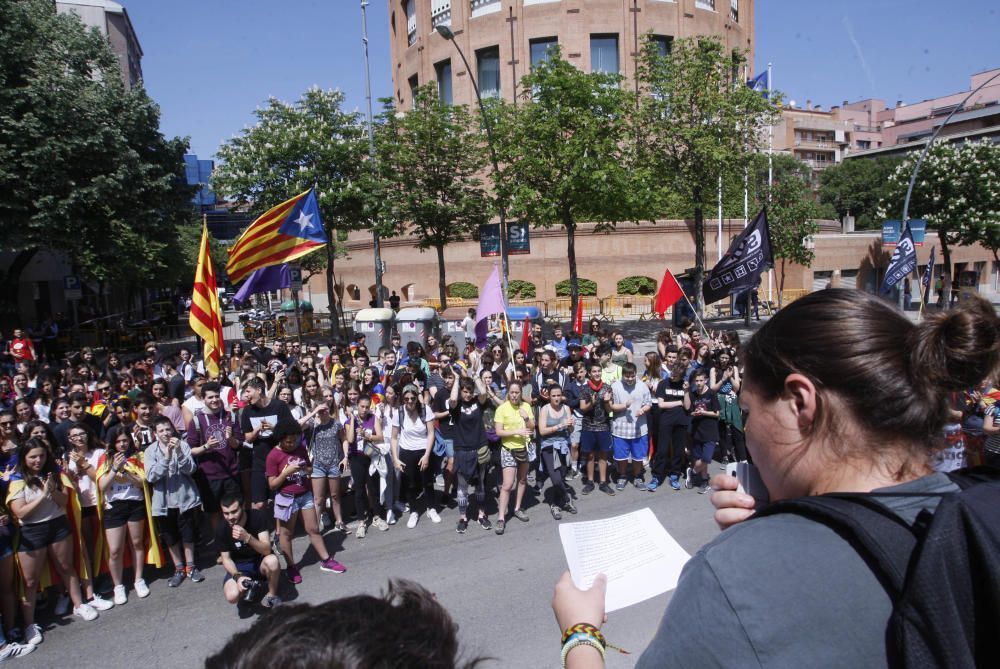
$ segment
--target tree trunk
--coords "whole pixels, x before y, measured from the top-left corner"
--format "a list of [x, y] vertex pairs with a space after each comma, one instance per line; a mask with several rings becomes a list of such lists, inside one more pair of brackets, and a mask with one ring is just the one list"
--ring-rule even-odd
[[447, 299], [446, 276], [444, 253], [444, 244], [437, 244], [435, 247], [438, 263], [438, 281], [440, 308], [442, 312], [447, 308]]
[[[695, 250], [696, 254], [695, 265], [695, 273], [693, 278], [695, 302], [694, 306], [699, 317], [703, 317], [704, 311], [704, 300], [703, 293], [705, 245], [704, 215], [701, 205], [697, 204], [694, 211], [695, 217]], [[700, 188], [694, 194], [695, 202], [700, 203], [701, 199]]]
[[328, 308], [330, 316], [330, 337], [334, 338], [336, 333], [341, 333], [340, 320], [338, 312], [334, 278], [334, 261], [335, 255], [333, 229], [327, 231], [329, 240], [326, 245], [327, 262], [326, 271], [326, 285], [328, 301]]
[[941, 243], [943, 264], [942, 287], [943, 298], [942, 305], [945, 308], [949, 308], [951, 301], [952, 277], [952, 267], [950, 250], [945, 234], [939, 234], [939, 238]]
[[567, 208], [563, 213], [563, 221], [567, 234], [567, 250], [570, 276], [571, 304], [571, 321], [570, 329], [576, 322], [577, 316], [577, 312], [579, 305], [579, 290], [577, 264], [575, 252], [575, 223], [569, 210]]
[[24, 270], [39, 250], [38, 246], [20, 251], [11, 263], [4, 278], [0, 283], [0, 304], [4, 305], [0, 310], [0, 320], [10, 321], [20, 327], [25, 327], [26, 324], [18, 322], [19, 314], [18, 296], [20, 284], [20, 277]]
[[779, 284], [778, 307], [779, 310], [783, 307], [783, 289], [785, 277], [785, 260], [783, 257], [781, 261], [781, 266]]

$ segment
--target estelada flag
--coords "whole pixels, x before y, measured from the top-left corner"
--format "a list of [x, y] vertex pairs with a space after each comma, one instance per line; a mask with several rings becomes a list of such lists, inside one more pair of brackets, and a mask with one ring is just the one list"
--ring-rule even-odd
[[665, 312], [683, 297], [683, 292], [676, 279], [667, 267], [655, 298], [654, 311], [662, 320], [664, 318]]
[[288, 262], [305, 255], [327, 243], [327, 238], [321, 220], [314, 190], [310, 189], [272, 208], [257, 219], [243, 232], [229, 251], [229, 258], [226, 269], [230, 280], [233, 284], [241, 282], [257, 269]]
[[529, 316], [525, 316], [520, 344], [521, 351], [527, 355], [529, 348], [531, 324]]
[[207, 225], [203, 224], [203, 232], [199, 252], [189, 317], [190, 328], [203, 340], [203, 358], [206, 372], [211, 377], [218, 377], [220, 362], [224, 353], [224, 346], [221, 313], [213, 264], [210, 253]]

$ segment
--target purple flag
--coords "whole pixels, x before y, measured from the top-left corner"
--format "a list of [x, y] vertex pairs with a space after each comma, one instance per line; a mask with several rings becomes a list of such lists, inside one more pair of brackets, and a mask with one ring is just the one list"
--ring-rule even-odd
[[476, 323], [477, 347], [485, 344], [487, 329], [487, 318], [493, 315], [505, 312], [505, 303], [497, 266], [494, 264], [494, 269], [484, 284], [479, 294], [479, 301], [476, 312], [477, 324]]
[[242, 303], [249, 302], [251, 295], [290, 287], [291, 281], [289, 269], [287, 264], [281, 264], [257, 269], [248, 277], [234, 297], [234, 301]]

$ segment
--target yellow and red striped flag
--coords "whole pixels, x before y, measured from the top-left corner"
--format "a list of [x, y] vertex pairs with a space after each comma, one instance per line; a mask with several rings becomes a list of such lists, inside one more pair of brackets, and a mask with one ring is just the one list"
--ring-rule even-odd
[[207, 375], [214, 378], [219, 375], [220, 364], [224, 351], [222, 323], [214, 266], [210, 255], [208, 227], [204, 224], [199, 252], [189, 318], [189, 326], [203, 341], [203, 354], [204, 364]]
[[327, 243], [327, 238], [321, 220], [314, 190], [310, 189], [270, 209], [252, 223], [241, 235], [229, 251], [229, 258], [226, 269], [230, 280], [233, 284], [241, 282], [257, 269], [285, 263], [305, 255]]

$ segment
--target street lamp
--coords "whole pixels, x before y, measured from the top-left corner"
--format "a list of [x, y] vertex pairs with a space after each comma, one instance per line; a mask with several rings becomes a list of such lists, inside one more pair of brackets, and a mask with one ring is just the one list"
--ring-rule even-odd
[[[447, 25], [438, 25], [435, 29], [443, 38], [452, 42], [463, 62], [469, 75], [477, 100], [480, 111], [481, 123], [486, 134], [489, 153], [495, 176], [495, 186], [499, 176], [499, 168], [493, 139], [492, 130], [483, 102], [478, 84], [466, 57], [454, 38], [454, 34]], [[500, 247], [504, 294], [505, 299], [509, 278], [509, 269], [506, 213], [502, 193], [498, 197], [500, 233]]]

